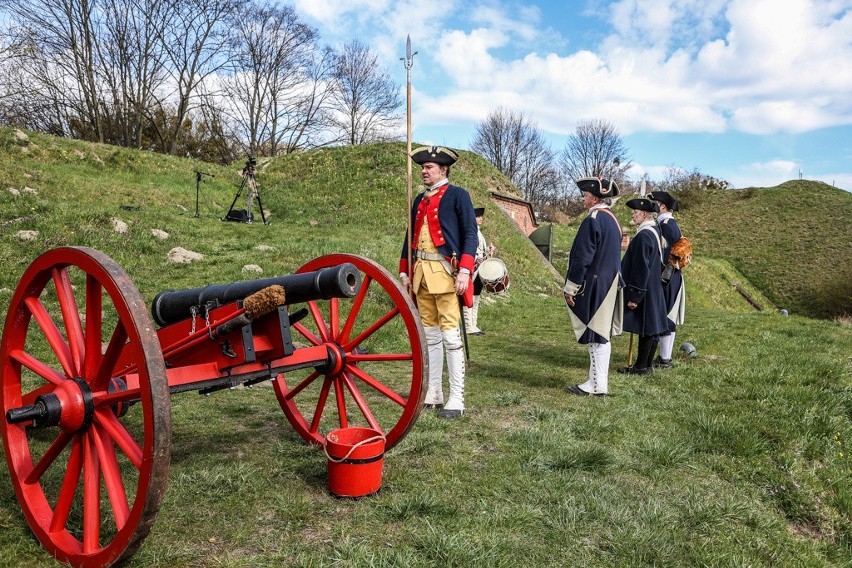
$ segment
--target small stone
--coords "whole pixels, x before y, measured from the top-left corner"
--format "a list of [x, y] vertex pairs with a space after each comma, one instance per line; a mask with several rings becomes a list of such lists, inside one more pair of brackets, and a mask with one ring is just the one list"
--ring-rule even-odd
[[35, 230], [22, 230], [17, 232], [17, 237], [22, 240], [28, 241], [36, 239], [39, 235], [39, 232]]
[[168, 252], [167, 258], [169, 262], [178, 263], [189, 263], [195, 260], [200, 260], [204, 258], [202, 254], [179, 247], [175, 247]]

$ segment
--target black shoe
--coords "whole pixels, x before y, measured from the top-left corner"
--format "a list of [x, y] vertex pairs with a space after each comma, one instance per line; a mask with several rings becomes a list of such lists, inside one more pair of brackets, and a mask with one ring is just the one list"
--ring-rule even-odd
[[652, 369], [649, 367], [641, 367], [629, 366], [627, 367], [622, 367], [617, 369], [617, 373], [623, 374], [640, 375], [649, 375], [652, 373]]
[[424, 403], [423, 408], [431, 410], [436, 409], [440, 409], [444, 406], [441, 404], [432, 404]]
[[604, 393], [593, 393], [587, 392], [580, 388], [579, 385], [571, 385], [564, 390], [568, 393], [573, 394], [580, 396], [596, 396], [601, 397], [607, 395]]
[[469, 333], [468, 335], [479, 336], [485, 335], [485, 332], [481, 330], [480, 331], [474, 332]]
[[652, 361], [652, 366], [655, 368], [672, 368], [672, 359], [662, 359], [659, 355]]
[[448, 419], [452, 419], [457, 418], [463, 416], [464, 411], [462, 410], [441, 409], [438, 413], [438, 418]]

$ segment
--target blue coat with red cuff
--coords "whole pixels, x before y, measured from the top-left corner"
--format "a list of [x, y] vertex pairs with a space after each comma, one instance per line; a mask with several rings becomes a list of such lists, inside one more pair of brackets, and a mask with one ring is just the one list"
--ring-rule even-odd
[[[428, 225], [433, 244], [449, 263], [455, 255], [459, 268], [466, 268], [473, 274], [478, 237], [476, 220], [473, 205], [469, 194], [465, 189], [451, 184], [441, 187], [436, 194], [428, 198], [424, 197], [425, 193], [419, 193], [413, 201], [411, 213], [412, 238], [415, 242], [412, 248], [416, 247], [416, 239], [425, 221]], [[402, 250], [399, 269], [399, 273], [408, 273], [408, 235], [406, 235]]]

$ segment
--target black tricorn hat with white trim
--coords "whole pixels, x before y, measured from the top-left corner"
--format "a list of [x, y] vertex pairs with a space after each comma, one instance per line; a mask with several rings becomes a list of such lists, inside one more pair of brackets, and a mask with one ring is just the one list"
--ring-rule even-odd
[[667, 192], [663, 191], [651, 191], [647, 196], [651, 199], [666, 205], [669, 211], [678, 211], [679, 205], [677, 199]]
[[449, 148], [434, 146], [423, 146], [415, 149], [411, 151], [410, 156], [413, 161], [420, 165], [429, 162], [436, 163], [440, 165], [449, 166], [453, 164], [458, 160], [459, 156], [457, 152]]
[[619, 188], [616, 182], [609, 180], [596, 177], [586, 177], [575, 181], [581, 192], [588, 192], [598, 197], [603, 198], [612, 197], [619, 194]]
[[632, 209], [655, 213], [659, 212], [659, 208], [656, 202], [650, 199], [644, 198], [635, 198], [627, 201], [626, 206]]

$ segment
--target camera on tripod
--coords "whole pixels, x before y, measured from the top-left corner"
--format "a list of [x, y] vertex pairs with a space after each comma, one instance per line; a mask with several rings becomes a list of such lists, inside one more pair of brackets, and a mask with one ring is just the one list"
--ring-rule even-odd
[[249, 156], [242, 171], [242, 175], [253, 175], [256, 165], [256, 160], [254, 156]]
[[[263, 208], [255, 177], [255, 168], [257, 163], [255, 157], [250, 155], [247, 160], [241, 174], [242, 178], [241, 184], [227, 213], [221, 220], [226, 221], [249, 223], [253, 223], [254, 217], [252, 213], [252, 202], [256, 199], [263, 223], [268, 226], [269, 222], [266, 219]], [[242, 194], [246, 189], [246, 209], [234, 209], [237, 201]]]

